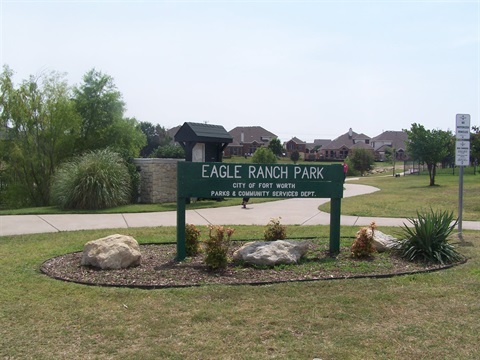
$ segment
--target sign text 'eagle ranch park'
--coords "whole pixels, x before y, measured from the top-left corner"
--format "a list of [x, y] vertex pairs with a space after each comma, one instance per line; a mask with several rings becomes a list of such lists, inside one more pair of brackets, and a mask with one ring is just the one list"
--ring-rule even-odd
[[[260, 164], [213, 163], [195, 162], [178, 162], [177, 167], [177, 260], [182, 261], [186, 256], [185, 232], [186, 208], [187, 198], [224, 198], [235, 197], [242, 198], [246, 197], [251, 198], [259, 197], [268, 198], [330, 198], [330, 250], [331, 254], [338, 254], [340, 247], [340, 211], [344, 179], [343, 166], [339, 164], [327, 165]], [[272, 214], [273, 218], [277, 214]]]
[[343, 167], [337, 164], [333, 165], [304, 165], [250, 164], [200, 163], [184, 162], [178, 164], [178, 185], [179, 196], [186, 197], [201, 197], [205, 198], [228, 197], [259, 197], [282, 198], [303, 198], [307, 197], [326, 198], [343, 198]]

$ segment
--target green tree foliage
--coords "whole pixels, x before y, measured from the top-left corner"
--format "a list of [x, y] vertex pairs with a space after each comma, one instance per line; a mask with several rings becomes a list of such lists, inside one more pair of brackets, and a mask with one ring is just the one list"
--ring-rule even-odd
[[296, 150], [295, 150], [291, 153], [290, 158], [294, 163], [295, 164], [297, 163], [300, 158], [300, 155], [298, 151]]
[[279, 157], [283, 155], [283, 148], [281, 143], [279, 139], [277, 138], [275, 138], [271, 140], [268, 146], [269, 150], [270, 148], [274, 154]]
[[262, 164], [275, 163], [277, 162], [277, 158], [271, 149], [266, 147], [261, 147], [256, 149], [252, 157], [252, 161], [253, 163]]
[[168, 134], [167, 130], [163, 127], [159, 125], [154, 125], [148, 122], [140, 122], [140, 127], [143, 133], [146, 137], [147, 144], [141, 149], [140, 156], [143, 157], [149, 157], [153, 155], [155, 151], [158, 147], [163, 146], [169, 145], [172, 139]]
[[54, 72], [25, 80], [16, 88], [12, 81], [13, 72], [5, 66], [0, 78], [1, 89], [0, 102], [2, 127], [7, 132], [0, 140], [1, 159], [5, 177], [6, 185], [2, 198], [4, 205], [10, 207], [48, 205], [50, 196], [50, 181], [57, 165], [66, 158], [73, 155], [75, 139], [79, 132], [80, 126], [80, 119], [75, 110], [71, 97], [71, 90], [62, 75]]
[[394, 147], [390, 147], [390, 146], [385, 148], [385, 160], [389, 162], [393, 165], [393, 175], [395, 175], [396, 171], [395, 172], [396, 160], [396, 151]]
[[359, 148], [361, 149], [356, 149], [352, 151], [352, 153], [349, 157], [349, 161], [354, 170], [360, 172], [362, 176], [368, 171], [372, 169], [374, 165], [374, 157], [373, 152], [367, 149], [363, 149]]
[[160, 146], [156, 149], [152, 155], [155, 157], [160, 158], [185, 158], [185, 152], [183, 148], [181, 146], [173, 144], [166, 144], [168, 145]]
[[132, 118], [124, 118], [125, 104], [122, 100], [121, 94], [117, 89], [111, 77], [93, 69], [85, 74], [82, 84], [74, 89], [74, 99], [76, 110], [80, 114], [82, 121], [80, 136], [77, 138], [76, 145], [77, 152], [81, 153], [88, 150], [104, 149], [108, 147], [113, 149], [126, 151], [131, 156], [138, 156], [141, 148], [146, 144], [146, 139], [136, 119]]
[[454, 143], [454, 139], [451, 131], [435, 130], [428, 130], [422, 125], [413, 123], [410, 130], [405, 130], [408, 135], [408, 139], [406, 143], [409, 156], [414, 160], [426, 164], [429, 172], [430, 186], [434, 186], [436, 173], [437, 164], [445, 161], [445, 159], [452, 156]]
[[479, 161], [480, 161], [480, 127], [474, 126], [472, 128], [473, 132], [471, 134], [470, 140], [471, 154], [471, 158], [472, 162]]
[[59, 167], [55, 175], [52, 187], [52, 199], [55, 204], [65, 209], [80, 209], [93, 210], [107, 208], [121, 205], [129, 202], [131, 193], [131, 179], [125, 162], [120, 155], [108, 149], [103, 149], [85, 153], [83, 156], [76, 157], [66, 162]]

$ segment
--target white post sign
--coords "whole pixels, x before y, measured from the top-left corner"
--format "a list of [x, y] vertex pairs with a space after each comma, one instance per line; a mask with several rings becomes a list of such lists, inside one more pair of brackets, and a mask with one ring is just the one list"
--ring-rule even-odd
[[470, 150], [470, 142], [469, 144], [470, 136], [470, 114], [456, 114], [456, 147], [455, 166], [469, 166]]
[[468, 141], [458, 141], [457, 139], [456, 144], [456, 148], [455, 165], [458, 166], [469, 166], [470, 160], [470, 142]]
[[459, 206], [458, 229], [458, 236], [463, 241], [462, 227], [463, 209], [463, 184], [464, 166], [469, 166], [470, 154], [470, 114], [456, 114], [456, 143], [455, 164], [460, 167], [459, 176]]

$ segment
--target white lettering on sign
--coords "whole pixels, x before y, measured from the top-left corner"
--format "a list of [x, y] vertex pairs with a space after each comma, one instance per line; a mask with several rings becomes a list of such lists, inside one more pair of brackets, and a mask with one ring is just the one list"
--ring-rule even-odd
[[272, 194], [273, 197], [298, 197], [298, 192], [296, 191], [273, 191]]
[[288, 168], [280, 166], [249, 166], [248, 171], [248, 177], [252, 179], [284, 179], [288, 178]]
[[270, 192], [268, 191], [239, 191], [238, 194], [239, 197], [268, 197]]
[[230, 191], [216, 191], [212, 190], [210, 195], [216, 197], [229, 197], [230, 195]]
[[317, 167], [304, 167], [303, 169], [300, 167], [295, 167], [294, 172], [294, 178], [297, 179], [297, 178], [311, 180], [316, 180], [323, 179], [323, 173], [322, 175], [323, 168]]
[[293, 183], [276, 183], [277, 190], [278, 189], [286, 189], [290, 188], [291, 189], [295, 189], [295, 184]]
[[241, 178], [240, 171], [241, 165], [230, 166], [228, 165], [217, 165], [203, 164], [202, 167], [202, 178], [220, 178], [224, 179], [225, 178], [229, 179], [236, 178]]

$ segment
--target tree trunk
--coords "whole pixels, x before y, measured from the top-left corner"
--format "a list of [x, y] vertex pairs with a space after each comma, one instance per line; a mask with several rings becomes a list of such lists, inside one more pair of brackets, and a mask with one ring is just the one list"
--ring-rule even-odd
[[429, 173], [430, 181], [430, 185], [428, 186], [434, 186], [435, 184], [436, 166], [435, 164], [427, 164]]

